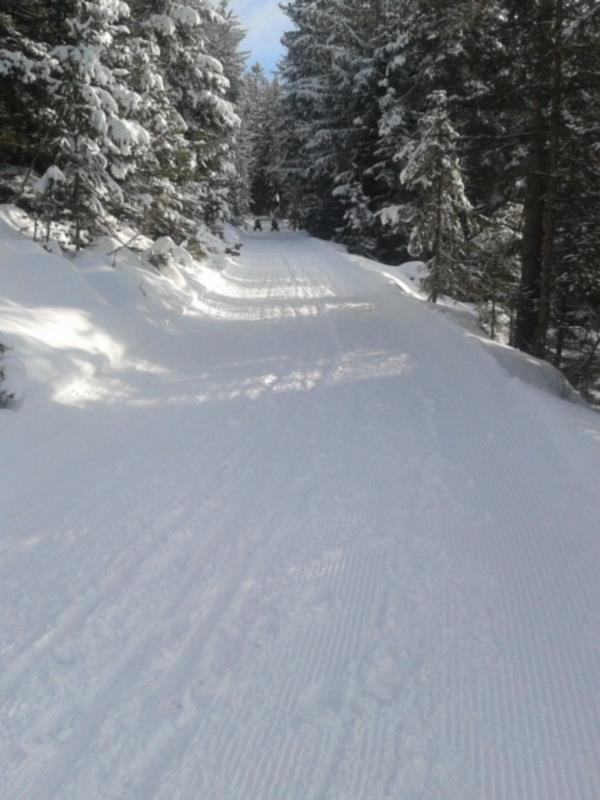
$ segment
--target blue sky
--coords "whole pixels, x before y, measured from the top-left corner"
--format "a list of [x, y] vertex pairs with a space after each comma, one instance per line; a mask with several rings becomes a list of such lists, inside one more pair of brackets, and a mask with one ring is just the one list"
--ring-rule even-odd
[[243, 45], [246, 49], [251, 51], [250, 64], [257, 61], [262, 64], [267, 71], [273, 70], [279, 57], [282, 53], [280, 38], [283, 30], [289, 26], [290, 22], [280, 9], [278, 4], [279, 0], [231, 0], [230, 6], [239, 16], [243, 24], [248, 30], [248, 35]]

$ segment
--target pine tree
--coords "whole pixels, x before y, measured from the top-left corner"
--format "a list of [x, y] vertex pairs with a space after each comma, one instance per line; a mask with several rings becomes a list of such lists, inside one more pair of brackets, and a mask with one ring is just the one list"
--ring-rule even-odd
[[[204, 0], [188, 0], [179, 4], [168, 0], [133, 0], [137, 36], [143, 42], [150, 71], [146, 70], [147, 95], [159, 99], [155, 122], [158, 148], [153, 170], [154, 176], [150, 220], [157, 229], [178, 231], [181, 236], [194, 236], [201, 221], [216, 229], [227, 212], [227, 198], [233, 152], [233, 137], [239, 121], [232, 104], [227, 98], [229, 84], [220, 61], [212, 55], [210, 36], [224, 22]], [[160, 78], [153, 83], [147, 79], [153, 74]]]
[[467, 273], [463, 288], [469, 300], [476, 304], [481, 324], [489, 333], [492, 339], [501, 334], [505, 342], [512, 338], [514, 325], [520, 264], [522, 205], [509, 203], [501, 206], [489, 217], [479, 214], [477, 218], [478, 229], [468, 244], [466, 252]]
[[127, 217], [152, 235], [171, 234], [182, 238], [195, 234], [203, 221], [217, 228], [226, 214], [231, 191], [237, 120], [234, 108], [240, 84], [243, 58], [238, 49], [242, 34], [225, 0], [217, 13], [206, 0], [132, 0], [130, 5], [116, 0], [27, 0], [13, 10], [0, 8], [0, 99], [5, 157], [12, 163], [29, 166], [44, 175], [26, 201], [44, 217], [45, 230], [50, 214], [72, 224], [74, 240], [78, 247], [94, 234], [112, 226], [115, 217]]
[[147, 147], [150, 141], [147, 131], [133, 118], [139, 98], [122, 80], [110, 66], [110, 48], [116, 44], [119, 22], [129, 14], [128, 6], [123, 3], [98, 2], [77, 2], [74, 16], [66, 20], [66, 41], [50, 50], [51, 72], [52, 140], [50, 144], [54, 162], [64, 176], [65, 195], [68, 199], [62, 208], [63, 215], [72, 216], [75, 246], [80, 248], [85, 234], [91, 235], [106, 229], [106, 216], [109, 209], [121, 206], [123, 196], [119, 181], [126, 177], [129, 161], [138, 147]]
[[600, 69], [600, 17], [593, 2], [566, 1], [555, 8], [554, 35], [557, 39], [554, 55], [548, 118], [547, 170], [541, 251], [540, 303], [536, 329], [538, 351], [550, 357], [584, 393], [588, 393], [600, 375], [600, 269], [597, 256], [600, 246], [600, 234], [596, 223], [600, 209], [600, 168], [597, 121], [600, 116], [600, 88], [595, 77]]
[[317, 235], [332, 237], [343, 221], [343, 206], [333, 194], [339, 152], [334, 134], [337, 125], [332, 117], [335, 113], [331, 84], [333, 54], [342, 19], [334, 20], [330, 3], [325, 0], [294, 0], [283, 7], [296, 28], [284, 34], [283, 41], [288, 51], [282, 62], [282, 75], [285, 85], [283, 108], [291, 127], [288, 142], [291, 148], [283, 166], [282, 179], [286, 183], [289, 177], [301, 182], [303, 199], [302, 217], [306, 228]]
[[[43, 192], [51, 187], [55, 216], [72, 221], [74, 242], [79, 248], [85, 236], [104, 230], [109, 210], [117, 210], [122, 195], [119, 182], [131, 167], [137, 149], [149, 145], [148, 133], [134, 120], [137, 94], [129, 89], [122, 70], [113, 69], [111, 53], [122, 50], [119, 40], [124, 30], [120, 24], [128, 15], [128, 6], [122, 2], [72, 0], [59, 6], [52, 0], [44, 0], [45, 10], [58, 12], [47, 19], [44, 15], [40, 19], [39, 40], [34, 40], [35, 27], [29, 15], [17, 15], [22, 30], [13, 29], [12, 37], [16, 50], [3, 50], [2, 64], [12, 64], [10, 74], [17, 84], [12, 100], [22, 105], [24, 121], [31, 116], [35, 121], [27, 139], [40, 168], [56, 167], [56, 175], [61, 174], [61, 191], [56, 191], [56, 181], [49, 180], [37, 185], [44, 187], [38, 206], [48, 209], [49, 203]], [[24, 99], [32, 104], [30, 109], [25, 105]]]
[[281, 88], [277, 78], [269, 82], [261, 67], [255, 66], [249, 76], [249, 85], [250, 91], [247, 101], [252, 106], [248, 108], [248, 124], [246, 132], [249, 149], [249, 179], [252, 213], [257, 216], [277, 214], [281, 213], [281, 183], [278, 166], [280, 160], [279, 147], [281, 136]]
[[[0, 144], [3, 160], [7, 163], [33, 169], [43, 161], [44, 149], [47, 145], [48, 105], [46, 96], [49, 73], [48, 43], [39, 35], [44, 28], [44, 8], [36, 2], [29, 0], [20, 4], [10, 3], [6, 0], [0, 1]], [[13, 198], [13, 188], [6, 187], [5, 201]]]
[[226, 98], [229, 102], [237, 106], [240, 102], [243, 89], [243, 76], [249, 53], [240, 49], [247, 32], [242, 26], [239, 18], [230, 6], [230, 0], [219, 0], [215, 13], [209, 16], [207, 28], [207, 39], [211, 55], [221, 63], [224, 75], [228, 83]]
[[208, 30], [208, 38], [211, 53], [222, 65], [224, 75], [229, 85], [224, 98], [233, 105], [241, 121], [229, 130], [228, 137], [229, 152], [224, 170], [227, 174], [227, 193], [230, 212], [235, 220], [241, 221], [249, 209], [249, 196], [247, 158], [244, 149], [243, 135], [244, 93], [245, 86], [244, 71], [249, 54], [240, 48], [246, 33], [238, 17], [229, 5], [229, 0], [220, 0], [215, 13], [209, 21]]
[[375, 172], [377, 158], [382, 74], [376, 56], [376, 43], [382, 27], [387, 23], [383, 3], [366, 4], [357, 0], [340, 0], [333, 12], [340, 23], [336, 36], [336, 45], [332, 52], [333, 73], [329, 91], [332, 97], [333, 114], [330, 122], [337, 153], [334, 180], [334, 196], [340, 200], [344, 209], [343, 224], [336, 237], [347, 244], [352, 250], [370, 255], [377, 255], [377, 218], [374, 211], [380, 193]]
[[263, 68], [258, 64], [254, 64], [242, 78], [239, 105], [241, 124], [239, 134], [236, 141], [235, 162], [238, 182], [237, 195], [238, 216], [243, 219], [246, 214], [250, 213], [252, 202], [252, 186], [256, 169], [256, 151], [262, 123], [261, 118], [263, 110], [263, 97], [268, 85], [268, 80]]
[[421, 135], [419, 144], [410, 153], [400, 177], [406, 188], [417, 192], [413, 207], [406, 221], [410, 228], [409, 252], [416, 257], [425, 257], [429, 272], [426, 282], [429, 299], [435, 303], [441, 294], [456, 296], [460, 291], [464, 258], [464, 247], [471, 228], [471, 206], [465, 195], [464, 184], [456, 151], [458, 135], [450, 122], [447, 110], [447, 98], [443, 91], [435, 91], [430, 97], [429, 103], [430, 109], [420, 122]]

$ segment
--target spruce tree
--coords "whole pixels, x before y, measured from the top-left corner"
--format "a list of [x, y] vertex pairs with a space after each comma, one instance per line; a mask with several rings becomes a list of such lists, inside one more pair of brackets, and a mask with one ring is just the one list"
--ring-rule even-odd
[[244, 71], [249, 54], [240, 48], [246, 33], [234, 11], [230, 8], [229, 0], [220, 0], [213, 15], [209, 19], [207, 34], [211, 54], [222, 64], [223, 72], [228, 84], [225, 99], [231, 103], [240, 119], [239, 123], [229, 129], [227, 136], [229, 151], [223, 166], [227, 188], [227, 201], [230, 215], [237, 221], [241, 221], [249, 209], [247, 161], [244, 151], [243, 134], [242, 130], [243, 124]]
[[435, 91], [429, 98], [429, 109], [420, 122], [421, 137], [419, 142], [409, 154], [400, 178], [406, 188], [415, 192], [414, 204], [406, 221], [410, 229], [409, 253], [416, 257], [424, 257], [428, 268], [426, 287], [430, 300], [435, 303], [442, 294], [453, 296], [459, 295], [463, 279], [466, 241], [472, 227], [471, 218], [472, 208], [465, 194], [459, 160], [456, 154], [458, 136], [449, 119], [446, 94], [442, 91]]
[[106, 216], [110, 208], [120, 207], [123, 198], [120, 182], [125, 177], [136, 149], [149, 146], [149, 134], [134, 118], [139, 98], [123, 81], [119, 71], [111, 69], [110, 54], [119, 33], [118, 23], [128, 16], [129, 9], [125, 3], [108, 3], [100, 2], [77, 2], [74, 15], [66, 20], [65, 43], [57, 45], [50, 52], [51, 74], [52, 140], [50, 144], [54, 162], [64, 176], [65, 200], [61, 210], [62, 215], [72, 219], [75, 246], [79, 249], [85, 237], [107, 229]]
[[296, 28], [285, 33], [283, 39], [287, 52], [282, 62], [282, 77], [285, 84], [283, 103], [284, 112], [289, 119], [292, 129], [288, 141], [292, 148], [299, 144], [299, 149], [291, 149], [284, 163], [283, 180], [287, 181], [289, 175], [301, 182], [303, 199], [302, 217], [307, 229], [319, 236], [332, 237], [343, 222], [343, 206], [333, 195], [339, 152], [334, 134], [336, 126], [332, 118], [335, 112], [331, 86], [333, 53], [342, 19], [338, 19], [332, 27], [332, 9], [327, 0], [294, 0], [283, 7]]
[[[203, 221], [217, 230], [227, 210], [227, 198], [233, 148], [232, 139], [239, 121], [232, 104], [227, 98], [229, 84], [220, 61], [211, 54], [210, 34], [218, 20], [209, 4], [200, 0], [188, 0], [179, 4], [168, 0], [133, 0], [133, 10], [138, 38], [143, 43], [149, 68], [146, 72], [148, 98], [159, 98], [155, 118], [156, 139], [150, 221], [157, 229], [178, 231], [181, 236], [194, 236]], [[147, 79], [153, 75], [159, 77], [153, 83]]]

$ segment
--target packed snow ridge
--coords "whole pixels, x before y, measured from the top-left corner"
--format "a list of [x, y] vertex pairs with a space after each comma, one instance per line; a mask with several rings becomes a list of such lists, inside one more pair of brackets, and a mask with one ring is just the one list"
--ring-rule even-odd
[[0, 490], [0, 798], [26, 800], [166, 799], [171, 800], [596, 800], [600, 795], [600, 591], [600, 418], [585, 405], [565, 400], [565, 388], [551, 368], [483, 338], [466, 309], [432, 307], [420, 299], [418, 266], [382, 267], [299, 233], [242, 234], [242, 257], [224, 254], [200, 263], [166, 240], [155, 245], [148, 259], [108, 239], [73, 260], [46, 251], [16, 230], [16, 212], [5, 209], [0, 224], [0, 297], [6, 385], [20, 400], [17, 410], [0, 412], [4, 474]]

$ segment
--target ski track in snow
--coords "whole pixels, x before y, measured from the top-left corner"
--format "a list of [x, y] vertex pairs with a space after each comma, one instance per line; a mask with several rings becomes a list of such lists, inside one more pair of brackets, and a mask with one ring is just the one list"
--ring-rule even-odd
[[[510, 378], [480, 346], [435, 310], [401, 294], [330, 246], [298, 235], [246, 236], [243, 258], [227, 271], [228, 295], [204, 294], [175, 329], [141, 346], [130, 368], [109, 370], [36, 416], [35, 409], [2, 418], [2, 447], [11, 475], [0, 487], [2, 518], [0, 549], [0, 799], [10, 800], [597, 800], [600, 795], [600, 502], [592, 467], [600, 467], [598, 418]], [[36, 450], [23, 452], [20, 441], [25, 429]]]

